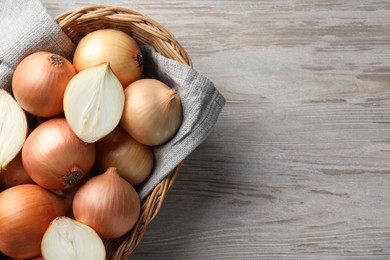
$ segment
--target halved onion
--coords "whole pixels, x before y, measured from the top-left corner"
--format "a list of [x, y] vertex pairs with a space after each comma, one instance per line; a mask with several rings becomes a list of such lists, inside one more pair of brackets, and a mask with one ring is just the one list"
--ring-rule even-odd
[[42, 239], [41, 251], [43, 256], [46, 260], [104, 260], [106, 255], [105, 248], [103, 242], [96, 232], [93, 229], [86, 225], [73, 219], [64, 216], [60, 216], [51, 222]]
[[95, 142], [112, 131], [119, 123], [123, 111], [124, 103], [124, 94], [122, 86], [116, 77], [112, 72], [108, 63], [81, 71], [70, 81], [66, 89], [64, 97], [64, 110], [66, 119], [72, 129], [79, 138], [84, 141], [90, 143]]
[[8, 164], [12, 161], [21, 150], [26, 138], [28, 129], [26, 114], [15, 100], [6, 90], [0, 89], [0, 169], [5, 169]]

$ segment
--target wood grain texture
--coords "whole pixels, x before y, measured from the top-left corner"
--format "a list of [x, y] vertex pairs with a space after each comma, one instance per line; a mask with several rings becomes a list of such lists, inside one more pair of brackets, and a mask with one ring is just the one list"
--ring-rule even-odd
[[[112, 0], [111, 4], [138, 10], [148, 15], [170, 29], [189, 53], [197, 70], [211, 79], [226, 98], [227, 103], [211, 135], [186, 161], [162, 209], [130, 259], [390, 259], [390, 0], [321, 0], [314, 1], [300, 0], [290, 1], [280, 0], [210, 1], [206, 0], [130, 1]], [[100, 3], [104, 1], [69, 1], [41, 0], [52, 16], [75, 7]]]

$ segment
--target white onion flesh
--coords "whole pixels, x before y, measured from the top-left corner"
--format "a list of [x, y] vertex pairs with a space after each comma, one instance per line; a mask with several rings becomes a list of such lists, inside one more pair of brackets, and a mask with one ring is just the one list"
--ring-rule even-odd
[[124, 92], [121, 84], [111, 70], [108, 63], [79, 72], [69, 83], [66, 89], [64, 97], [64, 110], [66, 119], [74, 132], [80, 139], [88, 143], [95, 142], [109, 133], [118, 125], [123, 111], [124, 103]]
[[104, 260], [106, 254], [104, 245], [101, 239], [93, 229], [73, 219], [62, 216], [64, 217], [59, 217], [52, 221], [45, 233], [42, 240], [41, 249], [42, 255], [45, 260]]
[[15, 100], [7, 91], [0, 89], [0, 157], [0, 169], [4, 169], [16, 156], [22, 148], [26, 138], [28, 129], [27, 120], [25, 113]]

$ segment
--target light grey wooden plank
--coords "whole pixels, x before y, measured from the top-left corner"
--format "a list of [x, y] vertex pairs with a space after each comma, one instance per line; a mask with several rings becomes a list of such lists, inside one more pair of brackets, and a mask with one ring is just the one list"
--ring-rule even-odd
[[[390, 2], [377, 0], [361, 1], [332, 0], [316, 1], [249, 0], [241, 1], [190, 1], [180, 0], [158, 1], [118, 1], [109, 3], [139, 10], [149, 15], [171, 30], [191, 55], [196, 69], [211, 79], [227, 99], [227, 103], [211, 135], [187, 160], [159, 215], [149, 228], [143, 240], [130, 259], [388, 259], [390, 255], [390, 69]], [[53, 16], [71, 8], [104, 1], [69, 1], [65, 3], [52, 0], [42, 0]]]

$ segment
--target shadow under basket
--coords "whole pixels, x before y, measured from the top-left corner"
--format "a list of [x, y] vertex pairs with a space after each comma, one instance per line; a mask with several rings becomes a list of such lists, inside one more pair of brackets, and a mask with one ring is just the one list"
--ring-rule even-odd
[[[93, 5], [68, 11], [59, 15], [55, 19], [62, 29], [75, 44], [79, 42], [81, 38], [90, 32], [100, 29], [107, 28], [114, 28], [125, 32], [135, 39], [140, 45], [145, 44], [153, 46], [157, 51], [164, 56], [190, 66], [192, 66], [191, 60], [186, 52], [169, 31], [157, 22], [139, 12], [132, 10], [109, 5]], [[142, 238], [148, 226], [158, 213], [165, 198], [169, 190], [173, 184], [182, 164], [181, 162], [166, 178], [162, 180], [142, 202], [140, 217], [131, 231], [119, 238], [104, 241], [107, 253], [107, 259], [126, 259], [136, 247]]]

